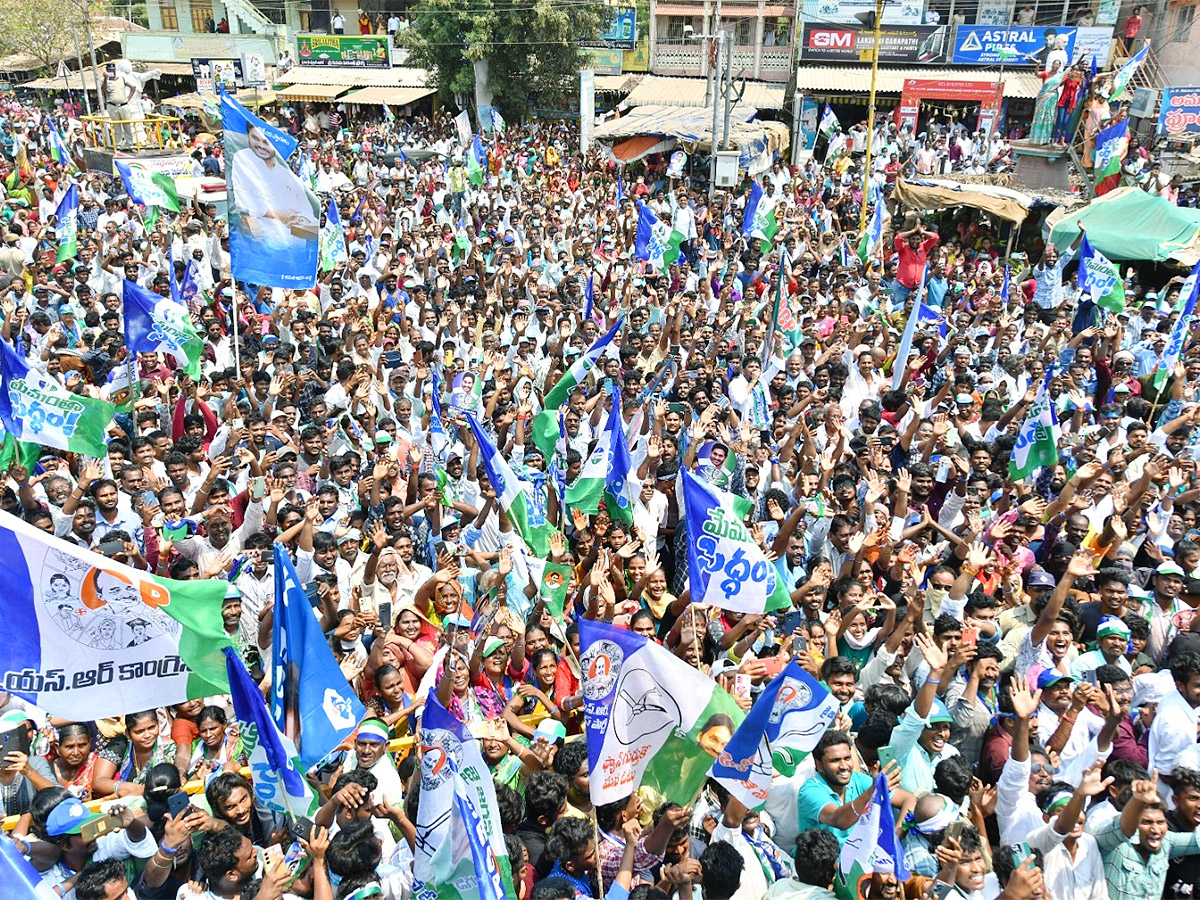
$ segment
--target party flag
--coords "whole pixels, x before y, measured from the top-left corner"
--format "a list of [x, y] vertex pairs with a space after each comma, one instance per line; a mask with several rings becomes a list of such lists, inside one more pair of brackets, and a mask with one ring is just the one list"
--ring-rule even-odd
[[626, 798], [640, 786], [651, 787], [670, 801], [689, 806], [699, 792], [714, 758], [706, 748], [711, 733], [719, 729], [734, 730], [745, 717], [732, 697], [714, 681], [653, 640], [631, 631], [582, 618], [579, 623], [581, 680], [585, 705], [591, 800], [596, 806]]
[[763, 810], [775, 768], [790, 776], [811, 752], [837, 715], [840, 703], [828, 690], [802, 669], [794, 659], [766, 686], [720, 756], [713, 762], [711, 775], [750, 810]]
[[229, 692], [222, 647], [230, 645], [219, 613], [227, 585], [220, 580], [177, 581], [152, 575], [53, 536], [8, 513], [0, 512], [0, 581], [5, 585], [5, 614], [0, 620], [0, 672], [6, 672], [5, 689], [52, 715], [75, 721], [114, 716]]
[[1097, 196], [1101, 196], [1119, 186], [1121, 177], [1121, 167], [1128, 145], [1128, 128], [1129, 120], [1125, 118], [1105, 128], [1096, 135], [1095, 144], [1093, 177]]
[[638, 221], [635, 239], [635, 255], [640, 259], [650, 263], [654, 268], [666, 274], [670, 267], [680, 256], [679, 248], [685, 238], [683, 234], [673, 230], [671, 225], [660, 220], [645, 203], [641, 203], [638, 208]]
[[787, 586], [766, 553], [751, 536], [743, 521], [745, 509], [736, 506], [734, 496], [716, 488], [685, 470], [680, 470], [687, 532], [687, 557], [689, 581], [692, 601], [739, 612], [760, 614], [790, 607], [791, 603]]
[[111, 404], [80, 394], [73, 393], [57, 381], [30, 366], [7, 342], [0, 342], [0, 424], [16, 439], [98, 458], [107, 457], [106, 431], [116, 410]]
[[281, 732], [269, 713], [261, 692], [250, 676], [234, 648], [227, 646], [224, 650], [233, 708], [243, 748], [247, 753], [256, 800], [264, 806], [293, 820], [299, 817], [311, 817], [319, 807], [318, 799], [304, 778], [297, 750], [291, 739]]
[[1116, 313], [1123, 312], [1125, 305], [1124, 283], [1121, 277], [1119, 267], [1091, 245], [1085, 233], [1082, 239], [1080, 250], [1080, 268], [1079, 287], [1083, 290], [1089, 292], [1096, 305]]
[[905, 862], [903, 850], [896, 836], [894, 819], [886, 776], [880, 773], [876, 778], [870, 804], [851, 830], [841, 850], [834, 886], [836, 895], [844, 900], [857, 900], [870, 892], [860, 885], [875, 873], [892, 874], [902, 884], [910, 878], [911, 874]]
[[271, 713], [276, 724], [296, 745], [302, 769], [306, 770], [316, 765], [352, 733], [367, 711], [346, 680], [321, 629], [286, 548], [275, 542], [274, 551], [275, 601], [273, 619]]
[[79, 195], [77, 184], [71, 184], [56, 208], [57, 231], [59, 244], [55, 261], [60, 262], [76, 257], [78, 250], [78, 229]]
[[1058, 461], [1057, 442], [1057, 419], [1048, 390], [1049, 374], [1040, 386], [1017, 436], [1009, 461], [1010, 478], [1015, 481], [1028, 477], [1036, 468], [1055, 465]]

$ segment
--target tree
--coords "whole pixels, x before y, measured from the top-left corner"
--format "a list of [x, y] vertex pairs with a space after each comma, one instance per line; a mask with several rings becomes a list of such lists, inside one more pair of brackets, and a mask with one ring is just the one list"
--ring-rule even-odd
[[422, 0], [410, 13], [413, 27], [405, 32], [411, 64], [428, 70], [443, 99], [457, 100], [474, 96], [474, 61], [487, 59], [489, 66], [489, 81], [495, 104], [507, 118], [520, 118], [534, 105], [559, 108], [577, 91], [578, 72], [587, 62], [579, 42], [596, 39], [608, 25], [612, 12], [599, 0], [557, 5], [549, 0]]
[[[80, 5], [74, 0], [62, 0], [52, 3], [35, 3], [28, 0], [0, 0], [0, 53], [26, 55], [40, 67], [51, 67], [61, 60], [74, 57], [73, 27], [79, 28], [81, 42], [83, 17]], [[94, 4], [92, 15], [102, 14], [102, 9]]]

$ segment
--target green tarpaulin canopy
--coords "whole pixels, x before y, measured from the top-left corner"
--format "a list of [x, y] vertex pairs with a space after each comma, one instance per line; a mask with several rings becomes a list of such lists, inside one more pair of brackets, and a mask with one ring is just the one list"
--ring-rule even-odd
[[1077, 221], [1082, 221], [1091, 245], [1111, 259], [1122, 260], [1174, 261], [1192, 265], [1200, 254], [1200, 210], [1173, 206], [1163, 198], [1151, 195], [1135, 187], [1125, 187], [1109, 192], [1084, 206], [1057, 210], [1047, 218], [1051, 241], [1060, 249], [1069, 246], [1078, 234]]

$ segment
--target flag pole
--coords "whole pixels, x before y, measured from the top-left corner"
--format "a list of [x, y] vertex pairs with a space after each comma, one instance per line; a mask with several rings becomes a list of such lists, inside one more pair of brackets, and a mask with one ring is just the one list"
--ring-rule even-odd
[[599, 848], [601, 841], [601, 836], [594, 803], [591, 813], [591, 819], [593, 827], [594, 841], [596, 846], [597, 862], [595, 870], [599, 897], [603, 897], [605, 894], [603, 882], [602, 868], [599, 862]]

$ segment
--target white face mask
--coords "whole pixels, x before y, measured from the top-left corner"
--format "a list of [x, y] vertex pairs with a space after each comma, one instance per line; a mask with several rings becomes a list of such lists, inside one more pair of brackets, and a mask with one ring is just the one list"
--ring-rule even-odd
[[949, 588], [931, 586], [926, 589], [926, 599], [934, 608], [938, 607], [948, 599], [949, 593]]

